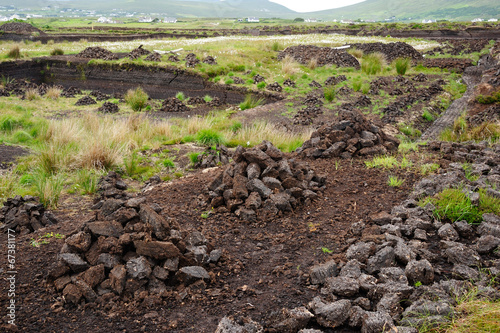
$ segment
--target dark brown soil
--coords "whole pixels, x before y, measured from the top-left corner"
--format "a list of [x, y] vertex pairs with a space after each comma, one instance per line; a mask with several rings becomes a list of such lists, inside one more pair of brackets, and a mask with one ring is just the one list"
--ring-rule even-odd
[[7, 169], [11, 167], [13, 163], [15, 163], [18, 157], [20, 157], [29, 154], [29, 151], [23, 148], [17, 146], [13, 146], [2, 144], [0, 144], [0, 169]]
[[[199, 172], [169, 183], [163, 183], [147, 193], [148, 202], [157, 203], [163, 208], [162, 215], [176, 219], [183, 228], [201, 231], [211, 243], [224, 252], [220, 262], [209, 269], [213, 274], [213, 279], [206, 289], [187, 288], [183, 290], [172, 290], [166, 298], [147, 297], [141, 302], [133, 301], [116, 304], [93, 304], [77, 307], [64, 303], [60, 295], [44, 282], [50, 264], [56, 261], [56, 256], [64, 240], [51, 239], [49, 244], [37, 248], [30, 246], [30, 240], [48, 232], [68, 234], [93, 215], [89, 201], [76, 200], [70, 197], [64, 199], [56, 214], [61, 223], [28, 236], [16, 236], [16, 296], [18, 329], [27, 332], [151, 332], [159, 330], [173, 332], [213, 332], [222, 317], [229, 314], [250, 316], [261, 323], [270, 312], [305, 304], [319, 293], [307, 284], [308, 271], [313, 265], [332, 259], [342, 260], [348, 242], [350, 225], [374, 213], [385, 211], [404, 200], [418, 177], [411, 173], [399, 174], [407, 180], [401, 188], [392, 188], [387, 185], [387, 173], [373, 169], [367, 169], [361, 160], [320, 160], [309, 162], [314, 171], [329, 174], [326, 191], [311, 205], [269, 220], [247, 224], [228, 214], [211, 214], [206, 220], [200, 216], [205, 207], [199, 207], [197, 198], [214, 176], [214, 172]], [[0, 235], [2, 253], [6, 253], [6, 235]], [[1, 293], [0, 298], [3, 305], [7, 300], [7, 293]], [[6, 256], [1, 256], [1, 266], [6, 267]], [[6, 316], [1, 316], [2, 324], [6, 324]], [[2, 278], [3, 290], [6, 282]]]

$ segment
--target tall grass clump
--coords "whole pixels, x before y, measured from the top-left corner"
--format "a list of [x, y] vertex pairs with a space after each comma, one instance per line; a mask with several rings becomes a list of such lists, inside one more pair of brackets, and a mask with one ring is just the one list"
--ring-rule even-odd
[[280, 51], [281, 49], [281, 47], [278, 41], [277, 41], [273, 42], [273, 43], [271, 47], [272, 51]]
[[37, 89], [33, 88], [29, 88], [31, 89], [27, 89], [25, 93], [25, 98], [30, 101], [37, 100], [40, 98], [40, 95]]
[[247, 95], [242, 103], [239, 104], [240, 109], [243, 110], [254, 108], [264, 103], [264, 99], [255, 97], [252, 95]]
[[317, 58], [311, 58], [308, 63], [307, 66], [309, 69], [313, 70], [317, 68], [318, 66], [318, 62]]
[[405, 58], [399, 57], [401, 58], [397, 58], [394, 62], [394, 65], [396, 69], [397, 74], [400, 75], [405, 75], [408, 70], [410, 69], [411, 63], [411, 59], [409, 58]]
[[361, 59], [363, 56], [364, 55], [363, 50], [362, 50], [355, 48], [349, 48], [347, 52], [353, 56], [358, 59]]
[[292, 57], [288, 55], [287, 55], [283, 58], [282, 63], [282, 73], [288, 76], [291, 76], [295, 74], [299, 71], [299, 65], [297, 61]]
[[297, 133], [293, 133], [279, 128], [272, 124], [260, 121], [250, 125], [245, 125], [234, 135], [232, 137], [228, 145], [233, 146], [241, 145], [247, 147], [256, 145], [260, 143], [264, 140], [267, 140], [273, 143], [276, 147], [285, 152], [290, 152], [301, 146], [303, 142], [309, 139], [314, 129], [308, 128], [303, 131], [305, 132]]
[[18, 45], [16, 45], [11, 48], [7, 54], [7, 57], [13, 59], [17, 59], [21, 58], [21, 54], [20, 49]]
[[335, 99], [336, 93], [335, 86], [329, 86], [324, 88], [324, 97], [327, 102], [331, 102]]
[[460, 116], [454, 123], [453, 127], [444, 130], [441, 134], [440, 139], [444, 141], [458, 142], [471, 141], [481, 141], [485, 140], [493, 142], [497, 142], [500, 138], [500, 124], [492, 122], [485, 122], [475, 127], [471, 127], [467, 122], [464, 116]]
[[36, 194], [39, 198], [40, 202], [47, 208], [56, 208], [58, 204], [59, 198], [63, 189], [64, 183], [62, 174], [55, 175], [51, 175], [47, 174], [42, 170], [37, 170], [34, 175], [34, 184]]
[[127, 104], [135, 111], [140, 111], [144, 108], [146, 107], [149, 96], [148, 95], [141, 87], [139, 87], [134, 90], [128, 90], [124, 98]]
[[378, 52], [373, 52], [375, 53], [364, 54], [361, 60], [361, 68], [362, 72], [368, 75], [374, 75], [380, 73], [386, 65], [386, 61], [384, 55]]
[[226, 141], [222, 133], [212, 129], [202, 129], [196, 134], [195, 138], [198, 143], [209, 146], [217, 144], [222, 144]]
[[53, 100], [58, 100], [62, 92], [63, 91], [59, 88], [55, 87], [49, 87], [51, 88], [47, 89], [46, 97]]

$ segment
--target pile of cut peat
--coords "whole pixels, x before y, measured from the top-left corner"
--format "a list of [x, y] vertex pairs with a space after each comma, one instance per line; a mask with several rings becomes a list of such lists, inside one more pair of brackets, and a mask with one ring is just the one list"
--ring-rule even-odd
[[201, 153], [197, 156], [197, 160], [194, 164], [194, 168], [198, 168], [202, 169], [207, 168], [219, 166], [228, 164], [230, 159], [231, 155], [229, 151], [226, 146], [217, 144], [214, 150], [212, 147], [207, 147], [205, 151]]
[[353, 67], [359, 69], [360, 65], [356, 58], [343, 50], [338, 50], [327, 47], [320, 47], [312, 45], [299, 45], [297, 46], [292, 46], [288, 47], [283, 51], [278, 54], [278, 60], [283, 60], [287, 55], [304, 65], [309, 63], [312, 59], [316, 59], [318, 65], [321, 66], [332, 64], [341, 67]]
[[358, 156], [368, 156], [382, 154], [398, 150], [399, 142], [397, 139], [387, 135], [376, 126], [366, 119], [362, 114], [354, 110], [344, 109], [339, 112], [339, 122], [326, 124], [321, 127], [311, 135], [311, 139], [305, 142], [301, 147], [295, 151], [304, 157], [323, 158], [339, 157], [346, 158], [350, 158]]
[[195, 283], [198, 288], [205, 288], [206, 284], [213, 278], [204, 267], [217, 262], [221, 256], [221, 251], [213, 249], [201, 232], [194, 231], [188, 233], [181, 230], [177, 222], [159, 215], [161, 209], [158, 205], [147, 202], [146, 198], [125, 193], [126, 186], [115, 173], [111, 173], [99, 182], [103, 200], [98, 202], [95, 217], [84, 223], [80, 229], [68, 235], [58, 257], [58, 261], [51, 268], [48, 278], [63, 295], [67, 302], [78, 304], [82, 301], [104, 304], [111, 300], [126, 299], [143, 299], [149, 295], [156, 297], [165, 297], [180, 285], [187, 286]]
[[430, 68], [434, 67], [451, 70], [461, 73], [468, 67], [473, 66], [472, 59], [448, 58], [425, 58], [423, 65]]
[[142, 56], [151, 54], [152, 53], [148, 50], [142, 48], [143, 46], [144, 45], [140, 45], [139, 47], [131, 51], [128, 55], [129, 58], [132, 59], [137, 59], [141, 57]]
[[[417, 333], [416, 327], [447, 325], [457, 315], [453, 307], [473, 290], [477, 298], [492, 301], [500, 300], [499, 282], [491, 282], [500, 272], [500, 216], [488, 213], [483, 215], [480, 225], [470, 224], [463, 220], [452, 223], [434, 218], [432, 204], [421, 208], [415, 199], [436, 194], [446, 188], [462, 188], [471, 199], [476, 207], [479, 203], [479, 187], [493, 196], [499, 192], [490, 184], [500, 184], [500, 145], [488, 147], [486, 143], [465, 145], [434, 142], [429, 145], [430, 150], [442, 152], [445, 157], [462, 163], [453, 163], [440, 174], [431, 176], [419, 182], [409, 199], [392, 208], [391, 213], [381, 212], [372, 214], [369, 219], [352, 224], [350, 230], [352, 243], [345, 253], [345, 261], [331, 260], [311, 267], [309, 277], [310, 288], [317, 290], [319, 295], [306, 304], [269, 313], [265, 320], [257, 322], [249, 318], [224, 317], [219, 323], [217, 332], [226, 333], [249, 330], [253, 332], [321, 332], [334, 330], [365, 333], [398, 332]], [[471, 163], [469, 171], [479, 179], [473, 183], [467, 179], [463, 163]]]
[[383, 54], [388, 62], [391, 62], [398, 58], [409, 58], [414, 61], [418, 61], [423, 59], [422, 55], [410, 45], [403, 42], [396, 42], [394, 43], [359, 43], [351, 44], [351, 47], [361, 50], [365, 53], [371, 53], [378, 52]]
[[187, 106], [180, 100], [176, 97], [166, 98], [162, 103], [162, 105], [160, 110], [166, 112], [185, 112], [190, 111], [189, 107]]
[[28, 23], [22, 22], [10, 22], [4, 24], [0, 26], [0, 30], [5, 32], [9, 32], [19, 34], [30, 34], [34, 33], [45, 34], [44, 32]]
[[218, 212], [227, 211], [232, 212], [241, 219], [247, 221], [255, 221], [270, 216], [280, 215], [285, 212], [289, 212], [301, 205], [306, 205], [316, 198], [325, 185], [326, 177], [322, 175], [318, 175], [305, 163], [296, 159], [287, 159], [282, 152], [267, 141], [263, 142], [252, 149], [246, 149], [239, 145], [233, 155], [234, 161], [209, 184], [207, 201], [208, 207], [218, 208]]
[[103, 48], [97, 46], [95, 47], [88, 47], [76, 55], [76, 57], [94, 59], [110, 60], [114, 60], [118, 59], [118, 56], [112, 52]]
[[52, 212], [45, 209], [44, 205], [38, 202], [38, 198], [27, 195], [23, 197], [18, 195], [13, 198], [8, 198], [3, 204], [3, 206], [0, 210], [0, 229], [7, 233], [8, 229], [16, 231], [15, 233], [23, 235], [54, 224], [58, 223], [57, 219]]

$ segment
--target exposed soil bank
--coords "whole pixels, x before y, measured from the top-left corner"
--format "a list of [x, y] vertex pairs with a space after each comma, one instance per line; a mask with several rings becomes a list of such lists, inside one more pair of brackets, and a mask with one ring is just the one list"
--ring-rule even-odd
[[[143, 66], [132, 64], [89, 64], [87, 59], [78, 58], [73, 56], [42, 57], [29, 61], [4, 62], [0, 64], [0, 72], [7, 77], [30, 80], [38, 84], [45, 83], [60, 85], [65, 88], [74, 87], [84, 90], [98, 90], [107, 94], [123, 93], [130, 89], [140, 86], [148, 93], [151, 98], [162, 99], [172, 97], [182, 90], [187, 97], [192, 97], [209, 95], [213, 97], [218, 97], [223, 103], [234, 104], [242, 102], [249, 91], [244, 88], [219, 85], [207, 81], [201, 76], [187, 71], [172, 67]], [[260, 98], [264, 98], [266, 102], [272, 102], [282, 99], [280, 95], [262, 92], [258, 94]]]

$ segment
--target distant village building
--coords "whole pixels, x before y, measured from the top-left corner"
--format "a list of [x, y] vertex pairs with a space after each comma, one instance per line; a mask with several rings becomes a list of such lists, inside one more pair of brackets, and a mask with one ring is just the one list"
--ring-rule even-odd
[[348, 24], [352, 24], [355, 22], [352, 20], [341, 20], [340, 23]]
[[495, 18], [492, 18], [487, 21], [489, 22], [496, 22], [499, 20]]
[[260, 22], [259, 18], [255, 17], [248, 17], [247, 20], [247, 22], [252, 23], [258, 23]]
[[475, 23], [476, 22], [481, 22], [484, 20], [481, 18], [476, 18], [471, 21], [471, 22]]
[[165, 23], [176, 23], [177, 21], [177, 19], [173, 17], [164, 17], [166, 18], [162, 21]]
[[431, 23], [435, 23], [436, 21], [437, 20], [428, 19], [424, 19], [423, 18], [422, 23], [426, 24]]
[[97, 21], [99, 23], [103, 23], [112, 24], [117, 23], [117, 22], [109, 18], [104, 17], [100, 17]]
[[318, 19], [312, 18], [307, 18], [309, 19], [305, 19], [304, 22], [313, 23], [319, 22], [318, 21]]
[[138, 22], [143, 23], [149, 23], [153, 22], [153, 19], [149, 16], [145, 16], [147, 17], [140, 17], [138, 20]]

